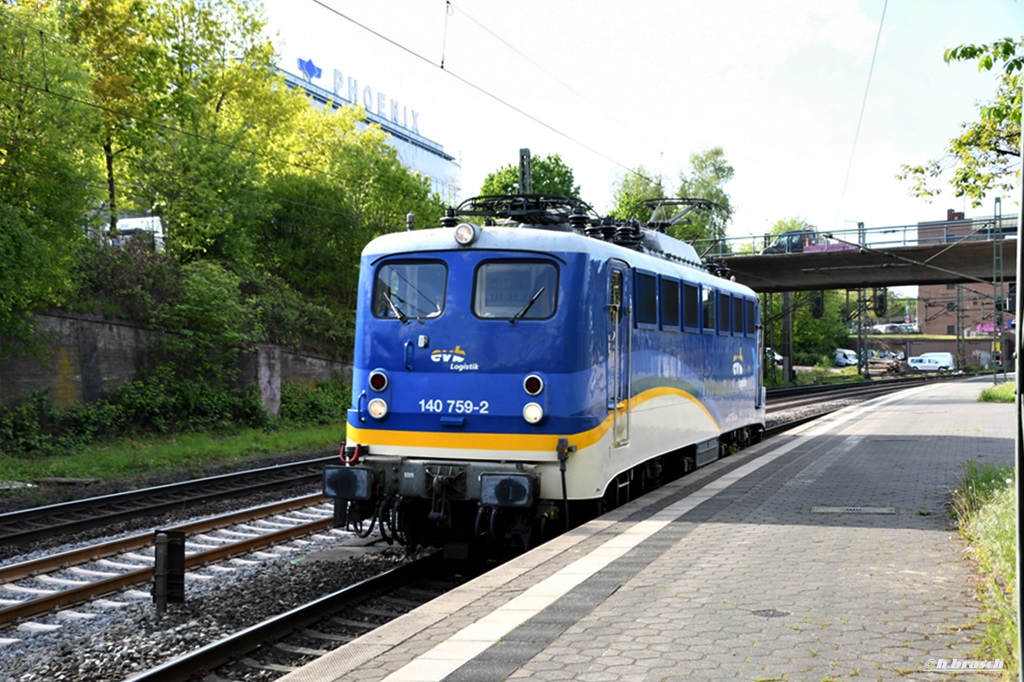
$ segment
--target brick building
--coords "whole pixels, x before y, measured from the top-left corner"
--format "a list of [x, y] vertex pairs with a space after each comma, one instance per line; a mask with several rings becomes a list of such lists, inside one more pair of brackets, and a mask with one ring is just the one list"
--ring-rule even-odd
[[[993, 289], [992, 284], [971, 283], [961, 284], [922, 285], [918, 287], [918, 324], [923, 334], [971, 337], [992, 335], [995, 323]], [[965, 219], [963, 213], [949, 210], [945, 221], [923, 222], [918, 224], [918, 239], [921, 243], [937, 241], [953, 244], [960, 240], [976, 238], [988, 239], [994, 224], [991, 218]], [[1013, 305], [1002, 313], [1004, 329], [1013, 321]], [[1004, 303], [1013, 297], [1015, 286], [1008, 283], [1004, 285]]]

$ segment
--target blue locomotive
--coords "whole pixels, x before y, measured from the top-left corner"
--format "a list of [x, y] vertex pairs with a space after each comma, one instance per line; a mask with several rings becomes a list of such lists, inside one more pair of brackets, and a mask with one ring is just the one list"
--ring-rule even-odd
[[758, 300], [753, 290], [709, 272], [691, 246], [663, 234], [665, 224], [590, 218], [585, 204], [565, 197], [525, 195], [473, 198], [447, 213], [441, 228], [387, 234], [368, 243], [361, 256], [353, 372], [353, 394], [341, 464], [324, 470], [324, 493], [335, 499], [336, 525], [350, 525], [367, 535], [374, 527], [408, 546], [468, 547], [478, 543], [527, 548], [551, 533], [594, 516], [759, 436], [764, 424], [763, 355]]

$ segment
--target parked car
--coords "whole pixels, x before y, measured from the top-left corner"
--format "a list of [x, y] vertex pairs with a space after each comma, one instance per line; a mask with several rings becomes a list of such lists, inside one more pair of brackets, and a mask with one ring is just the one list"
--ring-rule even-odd
[[834, 361], [836, 365], [841, 367], [857, 365], [858, 363], [858, 357], [855, 351], [848, 349], [836, 349], [835, 352]]
[[770, 362], [774, 362], [774, 364], [779, 365], [783, 365], [783, 356], [773, 349], [769, 347], [765, 347], [765, 353], [766, 359]]

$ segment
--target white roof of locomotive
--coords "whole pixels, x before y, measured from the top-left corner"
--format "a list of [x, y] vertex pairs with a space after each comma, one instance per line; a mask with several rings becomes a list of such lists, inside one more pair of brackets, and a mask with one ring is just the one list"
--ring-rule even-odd
[[587, 253], [609, 259], [616, 258], [636, 267], [664, 273], [667, 262], [687, 269], [689, 279], [700, 282], [714, 282], [716, 286], [753, 295], [747, 287], [712, 275], [705, 270], [695, 249], [689, 244], [650, 230], [643, 230], [642, 249], [634, 249], [584, 235], [574, 231], [526, 227], [486, 226], [475, 225], [479, 235], [472, 245], [465, 247], [458, 246], [454, 240], [454, 228], [436, 228], [389, 233], [372, 240], [364, 249], [362, 255], [372, 260], [389, 255], [458, 250], [505, 250], [525, 252], [552, 253], [564, 252]]

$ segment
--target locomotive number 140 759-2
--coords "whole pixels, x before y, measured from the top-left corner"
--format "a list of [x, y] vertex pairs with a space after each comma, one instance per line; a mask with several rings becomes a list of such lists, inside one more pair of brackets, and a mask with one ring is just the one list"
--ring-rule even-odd
[[429, 399], [421, 399], [419, 402], [421, 412], [444, 413], [469, 414], [489, 414], [489, 401], [455, 400]]

